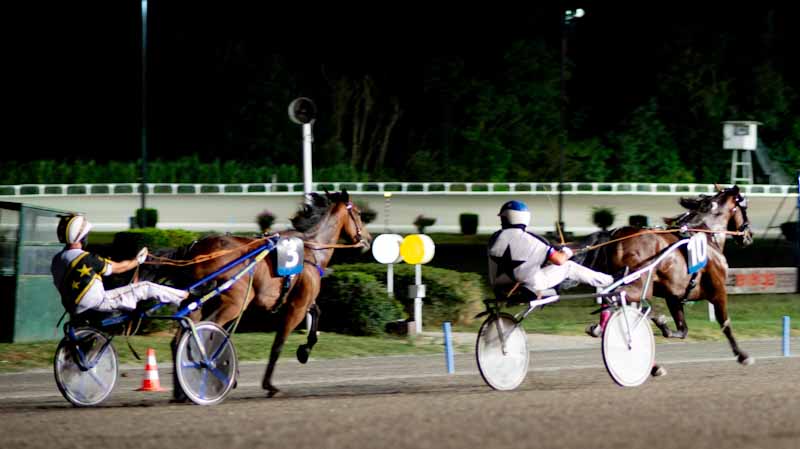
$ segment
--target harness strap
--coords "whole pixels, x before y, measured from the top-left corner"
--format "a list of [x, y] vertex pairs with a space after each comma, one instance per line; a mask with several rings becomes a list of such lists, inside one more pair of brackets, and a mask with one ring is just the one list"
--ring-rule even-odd
[[59, 328], [64, 318], [68, 313], [68, 312], [66, 309], [62, 314], [54, 328], [54, 337], [57, 337], [58, 328]]
[[682, 299], [681, 302], [686, 302], [688, 297], [692, 290], [696, 287], [697, 283], [696, 281], [699, 274], [699, 271], [697, 271], [692, 274], [684, 294]]
[[[317, 270], [321, 278], [322, 277], [323, 277], [325, 273], [323, 267], [317, 263], [317, 262], [306, 259], [304, 259], [304, 263], [314, 266]], [[315, 258], [316, 260], [316, 256], [314, 256]]]
[[283, 278], [284, 280], [279, 298], [275, 305], [270, 311], [272, 313], [277, 313], [285, 302], [286, 297], [291, 289], [291, 283], [295, 275], [290, 275]]
[[247, 299], [252, 288], [254, 279], [254, 274], [255, 266], [250, 273], [250, 278], [247, 289], [244, 296], [240, 310], [234, 323], [229, 332], [229, 338], [233, 336], [243, 315], [243, 313], [246, 307]]

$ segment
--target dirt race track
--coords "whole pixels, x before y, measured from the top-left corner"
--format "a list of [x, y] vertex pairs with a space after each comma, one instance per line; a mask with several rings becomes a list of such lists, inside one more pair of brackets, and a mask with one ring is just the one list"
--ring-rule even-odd
[[[142, 368], [127, 369], [105, 406], [91, 409], [74, 409], [59, 395], [49, 371], [0, 375], [0, 448], [219, 448], [524, 448], [631, 449], [744, 448], [797, 449], [800, 445], [800, 357], [780, 357], [780, 340], [744, 341], [742, 346], [758, 359], [754, 366], [742, 367], [733, 360], [725, 343], [681, 343], [657, 344], [657, 357], [670, 371], [666, 377], [651, 379], [639, 388], [624, 389], [615, 385], [605, 371], [598, 347], [583, 347], [532, 352], [529, 375], [518, 391], [497, 393], [484, 385], [471, 354], [457, 354], [455, 375], [448, 375], [441, 356], [383, 357], [325, 361], [312, 359], [306, 366], [286, 357], [279, 362], [275, 380], [283, 393], [268, 400], [259, 388], [263, 364], [244, 364], [238, 387], [223, 404], [211, 407], [169, 403], [170, 393], [141, 393], [132, 391], [141, 384]], [[170, 367], [159, 367], [162, 386], [171, 387]]]

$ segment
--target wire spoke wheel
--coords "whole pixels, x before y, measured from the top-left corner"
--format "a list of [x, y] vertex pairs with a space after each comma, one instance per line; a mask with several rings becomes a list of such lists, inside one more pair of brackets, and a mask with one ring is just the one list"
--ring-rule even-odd
[[75, 331], [76, 340], [73, 341], [66, 337], [62, 339], [57, 348], [54, 358], [54, 374], [56, 383], [61, 394], [73, 405], [81, 407], [97, 405], [106, 399], [116, 384], [118, 372], [118, 357], [115, 349], [106, 335], [92, 328], [80, 328]]
[[[190, 331], [183, 332], [177, 347], [175, 365], [178, 382], [188, 398], [199, 405], [211, 405], [221, 402], [229, 394], [236, 380], [237, 368], [237, 357], [233, 343], [228, 333], [215, 323], [209, 322], [201, 322], [195, 325], [196, 338]], [[203, 350], [198, 345], [198, 340], [202, 346]]]

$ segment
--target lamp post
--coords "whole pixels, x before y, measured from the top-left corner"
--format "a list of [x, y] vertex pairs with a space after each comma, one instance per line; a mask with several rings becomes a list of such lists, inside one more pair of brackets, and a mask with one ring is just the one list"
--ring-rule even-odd
[[303, 168], [304, 194], [308, 202], [313, 189], [312, 174], [312, 145], [313, 141], [312, 126], [315, 120], [317, 110], [315, 104], [311, 99], [304, 97], [299, 97], [292, 101], [289, 106], [288, 111], [289, 117], [291, 121], [302, 126], [303, 142]]
[[[147, 37], [147, 18], [148, 0], [142, 0], [141, 5], [142, 31], [141, 66], [141, 131], [141, 183], [140, 187], [141, 191], [141, 209], [146, 209], [147, 177], [147, 143], [146, 139], [147, 111], [147, 104], [146, 99], [147, 95], [146, 84], [146, 59]], [[139, 222], [136, 224], [140, 227], [144, 227], [146, 223], [146, 216], [143, 210], [139, 217]]]
[[566, 82], [565, 69], [568, 35], [569, 29], [575, 19], [581, 18], [585, 15], [585, 11], [581, 8], [574, 10], [566, 10], [561, 19], [561, 48], [560, 81], [560, 96], [559, 100], [560, 120], [559, 153], [559, 173], [558, 196], [558, 213], [556, 230], [559, 235], [563, 235], [563, 189], [565, 157], [565, 147], [567, 138], [566, 109]]

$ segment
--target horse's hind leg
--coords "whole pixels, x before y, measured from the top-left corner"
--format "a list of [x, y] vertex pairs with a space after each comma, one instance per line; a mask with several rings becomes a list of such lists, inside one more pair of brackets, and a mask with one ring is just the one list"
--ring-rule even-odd
[[683, 303], [678, 297], [670, 296], [666, 300], [667, 305], [676, 324], [677, 331], [670, 330], [667, 320], [667, 318], [662, 314], [652, 320], [660, 330], [665, 338], [685, 338], [688, 334], [688, 326], [685, 319]]
[[276, 364], [288, 336], [305, 317], [306, 310], [306, 304], [299, 305], [294, 302], [290, 302], [287, 308], [286, 315], [279, 326], [271, 350], [267, 368], [262, 383], [262, 388], [268, 391], [268, 396], [271, 397], [278, 393], [279, 389], [273, 386], [271, 380]]
[[[189, 400], [182, 389], [177, 377], [177, 369], [173, 368], [172, 372], [173, 388], [173, 397], [172, 402], [188, 402]], [[190, 332], [180, 325], [175, 335], [170, 344], [172, 353], [173, 367], [177, 366], [176, 354], [178, 342], [182, 336], [184, 332]], [[195, 322], [199, 321], [200, 317], [199, 310], [190, 314], [190, 318]]]
[[745, 352], [740, 349], [733, 335], [727, 311], [727, 295], [723, 294], [721, 297], [714, 300], [709, 300], [714, 306], [716, 318], [724, 334], [729, 342], [733, 352], [737, 357], [738, 362], [743, 365], [750, 365], [754, 363], [755, 359], [751, 357]]
[[[173, 391], [173, 402], [188, 402], [188, 398], [181, 387], [177, 377], [177, 369], [172, 369]], [[177, 366], [176, 354], [177, 344], [184, 331], [182, 328], [179, 328], [171, 342], [170, 346], [172, 353], [173, 367]]]
[[316, 303], [315, 303], [310, 306], [308, 313], [311, 315], [312, 320], [307, 339], [307, 343], [299, 346], [297, 350], [297, 358], [299, 362], [305, 364], [309, 357], [311, 350], [318, 340], [317, 336], [317, 332], [319, 324], [320, 309]]

